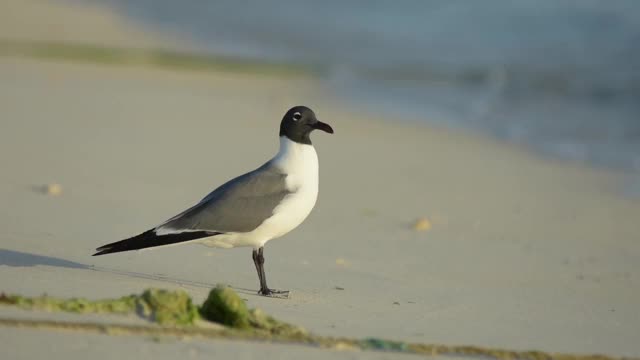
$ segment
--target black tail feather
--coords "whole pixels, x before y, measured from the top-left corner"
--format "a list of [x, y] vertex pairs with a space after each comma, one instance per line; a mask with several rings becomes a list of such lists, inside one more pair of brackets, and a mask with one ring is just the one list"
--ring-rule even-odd
[[157, 235], [153, 229], [141, 234], [127, 239], [105, 245], [96, 249], [97, 252], [92, 256], [96, 256], [125, 251], [135, 250], [173, 244], [221, 234], [219, 232], [197, 231], [189, 231], [180, 233]]

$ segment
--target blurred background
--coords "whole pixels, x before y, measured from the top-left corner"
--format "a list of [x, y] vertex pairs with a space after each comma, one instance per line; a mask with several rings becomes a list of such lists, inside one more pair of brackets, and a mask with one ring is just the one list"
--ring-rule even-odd
[[[199, 302], [218, 281], [233, 285], [252, 306], [317, 333], [335, 336], [394, 338], [405, 341], [638, 356], [640, 325], [640, 223], [640, 0], [499, 0], [343, 1], [277, 0], [271, 1], [141, 0], [0, 0], [0, 292], [105, 298], [139, 292], [148, 286], [185, 289]], [[314, 212], [302, 226], [280, 240], [269, 242], [266, 251], [271, 286], [292, 290], [293, 297], [284, 303], [256, 296], [256, 278], [249, 249], [220, 250], [188, 245], [91, 258], [95, 247], [137, 234], [189, 207], [220, 184], [263, 163], [277, 151], [277, 127], [285, 110], [298, 104], [308, 105], [337, 131], [334, 135], [313, 134], [320, 161], [320, 194]], [[6, 335], [6, 343], [14, 343], [17, 332]], [[67, 346], [82, 337], [68, 335]], [[246, 350], [263, 359], [264, 351]], [[24, 352], [45, 347], [25, 345]]]
[[94, 0], [114, 7], [126, 15], [158, 27], [193, 37], [210, 52], [263, 60], [301, 64], [313, 67], [332, 88], [351, 101], [373, 111], [382, 111], [401, 122], [404, 116], [482, 131], [512, 141], [531, 145], [547, 154], [625, 170], [640, 170], [640, 2], [633, 0], [562, 0], [518, 1], [500, 0], [340, 1], [280, 0], [267, 2], [251, 1]]

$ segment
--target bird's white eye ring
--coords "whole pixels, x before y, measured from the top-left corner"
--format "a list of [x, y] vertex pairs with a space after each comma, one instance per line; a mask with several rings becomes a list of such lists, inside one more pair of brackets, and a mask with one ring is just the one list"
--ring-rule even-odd
[[295, 112], [293, 115], [292, 119], [295, 121], [297, 121], [301, 119], [302, 117], [301, 113], [299, 112]]

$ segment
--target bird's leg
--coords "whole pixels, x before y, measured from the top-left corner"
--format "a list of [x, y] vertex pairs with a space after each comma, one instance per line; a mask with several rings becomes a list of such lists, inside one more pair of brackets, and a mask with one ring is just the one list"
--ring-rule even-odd
[[258, 250], [254, 249], [253, 248], [252, 256], [255, 267], [258, 275], [261, 288], [262, 290], [263, 278], [262, 272], [261, 270], [261, 266], [258, 259]]
[[259, 294], [265, 296], [276, 296], [281, 295], [288, 296], [289, 291], [283, 291], [279, 290], [269, 289], [267, 285], [265, 272], [264, 269], [264, 248], [260, 247], [258, 250], [253, 252], [254, 256], [254, 261], [258, 274], [260, 282], [260, 287]]
[[264, 269], [264, 261], [265, 261], [263, 252], [265, 248], [261, 247], [256, 251], [255, 249], [254, 251], [256, 255], [256, 265], [260, 282], [260, 287], [259, 294], [267, 296], [271, 295], [272, 291], [267, 287], [266, 277]]

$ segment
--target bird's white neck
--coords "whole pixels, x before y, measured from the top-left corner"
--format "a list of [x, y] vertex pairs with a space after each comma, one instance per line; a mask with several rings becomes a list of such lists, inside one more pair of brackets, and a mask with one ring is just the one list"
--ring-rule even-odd
[[274, 165], [278, 166], [285, 174], [298, 175], [307, 179], [311, 177], [317, 178], [318, 174], [318, 158], [315, 149], [312, 145], [298, 143], [291, 140], [284, 136], [280, 136], [280, 149], [272, 161]]

